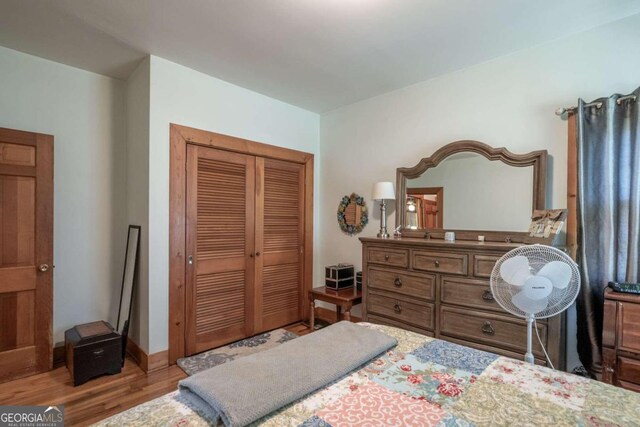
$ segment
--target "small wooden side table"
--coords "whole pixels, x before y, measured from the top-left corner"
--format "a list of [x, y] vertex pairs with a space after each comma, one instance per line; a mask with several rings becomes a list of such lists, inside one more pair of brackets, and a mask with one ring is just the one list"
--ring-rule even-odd
[[313, 331], [315, 326], [315, 299], [336, 305], [337, 319], [338, 321], [343, 320], [351, 321], [351, 316], [350, 312], [353, 306], [362, 303], [362, 291], [355, 288], [339, 290], [333, 290], [325, 286], [311, 289], [309, 292], [310, 306], [310, 319], [309, 321], [311, 330]]

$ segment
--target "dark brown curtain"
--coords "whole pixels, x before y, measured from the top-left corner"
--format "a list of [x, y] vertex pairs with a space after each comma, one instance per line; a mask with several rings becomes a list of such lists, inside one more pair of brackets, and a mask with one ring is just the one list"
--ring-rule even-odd
[[607, 98], [601, 98], [588, 104], [580, 99], [576, 111], [577, 163], [577, 196], [578, 250], [577, 259], [581, 269], [582, 285], [577, 301], [577, 313], [578, 353], [583, 364], [592, 375], [599, 375], [602, 369], [601, 344], [604, 289], [609, 281], [639, 282], [640, 258], [640, 112], [638, 102], [640, 88], [633, 93], [635, 99], [616, 94]]

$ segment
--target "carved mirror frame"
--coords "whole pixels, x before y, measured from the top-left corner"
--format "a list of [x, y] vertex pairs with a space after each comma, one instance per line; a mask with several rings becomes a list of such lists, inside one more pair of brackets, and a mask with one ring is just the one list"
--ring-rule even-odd
[[[405, 223], [404, 206], [406, 198], [406, 181], [420, 176], [429, 169], [435, 167], [452, 155], [464, 152], [478, 153], [491, 161], [500, 161], [508, 165], [516, 167], [533, 167], [533, 201], [532, 206], [533, 210], [546, 209], [547, 150], [538, 150], [523, 154], [514, 154], [504, 147], [494, 148], [487, 144], [473, 140], [461, 140], [447, 144], [436, 151], [432, 156], [421, 159], [415, 166], [397, 168], [396, 179], [396, 226], [401, 228], [403, 235], [413, 235], [422, 237], [426, 231], [434, 230], [434, 234], [443, 229], [424, 229], [413, 230], [405, 229]], [[458, 235], [463, 238], [467, 237], [475, 239], [474, 235], [479, 234], [469, 230], [450, 230], [459, 231]], [[522, 239], [526, 233], [524, 229], [522, 233], [509, 233], [515, 236], [520, 234]], [[495, 232], [497, 240], [502, 240], [501, 232]], [[509, 241], [517, 241], [521, 239], [513, 239], [509, 236]]]

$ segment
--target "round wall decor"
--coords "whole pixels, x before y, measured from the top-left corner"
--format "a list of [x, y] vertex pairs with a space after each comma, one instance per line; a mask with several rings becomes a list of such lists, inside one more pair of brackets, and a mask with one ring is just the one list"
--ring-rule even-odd
[[368, 222], [368, 210], [364, 198], [353, 192], [350, 196], [345, 196], [342, 198], [338, 207], [337, 216], [339, 226], [342, 231], [350, 235], [353, 235], [361, 232]]

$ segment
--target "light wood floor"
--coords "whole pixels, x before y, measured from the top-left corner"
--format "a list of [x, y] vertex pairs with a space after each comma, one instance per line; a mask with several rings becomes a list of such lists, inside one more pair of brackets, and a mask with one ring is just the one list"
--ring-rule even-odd
[[[131, 359], [127, 358], [123, 371], [119, 374], [100, 377], [74, 388], [68, 371], [64, 365], [49, 372], [0, 384], [0, 405], [65, 405], [65, 425], [87, 425], [98, 421], [142, 403], [163, 395], [176, 389], [179, 381], [187, 376], [177, 365], [147, 374]], [[309, 328], [299, 323], [286, 327], [286, 329], [299, 335], [309, 334]]]

